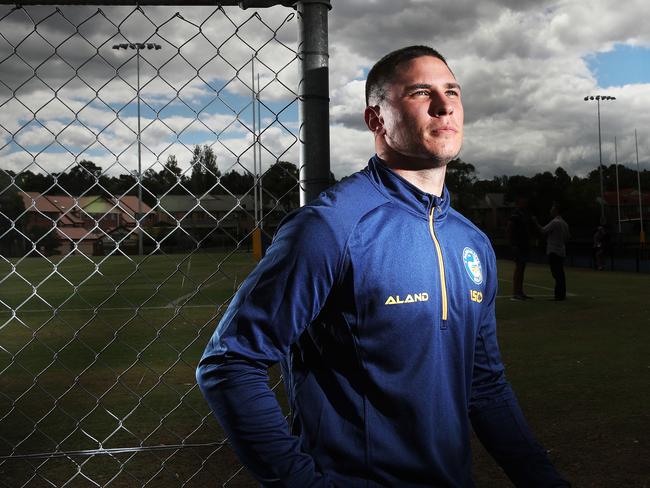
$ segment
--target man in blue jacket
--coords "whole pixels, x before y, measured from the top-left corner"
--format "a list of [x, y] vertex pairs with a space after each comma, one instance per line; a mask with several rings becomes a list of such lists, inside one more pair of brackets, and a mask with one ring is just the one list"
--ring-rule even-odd
[[[411, 46], [388, 54], [374, 66], [367, 76], [365, 122], [375, 138], [376, 154], [365, 169], [349, 177], [285, 219], [262, 261], [242, 284], [208, 344], [197, 371], [199, 385], [242, 462], [265, 487], [471, 487], [470, 425], [517, 487], [568, 487], [531, 433], [505, 376], [497, 345], [494, 307], [497, 285], [495, 257], [488, 238], [449, 205], [449, 195], [444, 185], [445, 167], [460, 151], [463, 134], [463, 110], [460, 87], [442, 55], [427, 46]], [[267, 368], [280, 361], [292, 411], [289, 427], [268, 384]]]

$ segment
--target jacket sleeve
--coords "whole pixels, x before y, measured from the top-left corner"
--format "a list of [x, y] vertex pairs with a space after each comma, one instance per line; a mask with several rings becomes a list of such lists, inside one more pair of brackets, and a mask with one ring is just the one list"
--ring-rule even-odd
[[271, 365], [286, 358], [290, 347], [320, 311], [334, 282], [341, 253], [333, 227], [323, 220], [314, 209], [307, 207], [290, 216], [281, 226], [265, 256], [237, 292], [208, 344], [197, 370], [197, 381], [213, 412], [221, 424], [241, 461], [265, 487], [320, 487], [329, 486], [326, 476], [320, 474], [311, 456], [301, 451], [299, 439], [289, 433], [288, 426], [273, 392], [268, 385], [267, 369]]
[[561, 477], [549, 460], [544, 449], [535, 439], [525, 419], [512, 388], [505, 378], [504, 367], [501, 360], [497, 341], [495, 311], [495, 301], [497, 286], [496, 263], [491, 247], [486, 274], [488, 281], [486, 289], [483, 319], [476, 340], [472, 387], [469, 414], [474, 430], [482, 443], [506, 473], [515, 486], [530, 488], [570, 487], [569, 483]]

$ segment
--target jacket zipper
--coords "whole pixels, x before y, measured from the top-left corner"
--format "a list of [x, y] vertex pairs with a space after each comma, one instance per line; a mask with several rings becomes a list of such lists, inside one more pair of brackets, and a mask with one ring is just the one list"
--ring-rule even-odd
[[448, 316], [448, 308], [447, 293], [445, 271], [443, 257], [441, 247], [434, 231], [434, 214], [435, 206], [432, 206], [429, 212], [429, 228], [430, 234], [434, 243], [437, 255], [439, 271], [441, 291], [442, 309], [442, 323], [441, 328], [446, 328], [446, 323]]

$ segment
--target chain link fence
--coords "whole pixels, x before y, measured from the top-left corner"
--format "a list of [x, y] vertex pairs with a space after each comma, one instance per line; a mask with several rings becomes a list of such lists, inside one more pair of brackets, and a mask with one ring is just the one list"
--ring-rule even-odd
[[[157, 5], [106, 7], [0, 5], [0, 487], [251, 486], [251, 480], [238, 463], [194, 382], [194, 368], [225, 307], [283, 216], [320, 190], [328, 181], [327, 82], [327, 2], [257, 2], [258, 10], [229, 5], [174, 8]], [[280, 384], [279, 374], [272, 371], [272, 382]]]

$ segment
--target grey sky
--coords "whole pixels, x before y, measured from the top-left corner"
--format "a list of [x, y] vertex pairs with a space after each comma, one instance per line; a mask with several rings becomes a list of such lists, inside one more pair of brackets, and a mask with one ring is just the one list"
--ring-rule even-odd
[[[342, 137], [363, 137], [363, 123], [358, 112], [363, 109], [363, 83], [358, 81], [337, 82], [354, 75], [354, 68], [366, 69], [386, 52], [408, 44], [430, 44], [445, 55], [463, 87], [466, 121], [466, 138], [461, 156], [476, 166], [481, 177], [519, 173], [528, 175], [562, 166], [572, 174], [586, 174], [598, 161], [596, 105], [583, 102], [584, 95], [604, 93], [618, 97], [616, 102], [602, 105], [603, 153], [604, 162], [614, 162], [613, 137], [618, 136], [619, 162], [632, 163], [634, 127], [639, 128], [640, 156], [646, 167], [650, 167], [650, 115], [646, 108], [650, 102], [650, 83], [600, 89], [585, 60], [588, 56], [611, 49], [617, 42], [650, 47], [650, 33], [642, 26], [650, 11], [650, 3], [639, 1], [621, 2], [606, 0], [573, 1], [466, 1], [450, 2], [409, 0], [398, 2], [373, 1], [334, 2], [330, 17], [330, 37], [333, 90], [332, 122], [344, 126], [334, 130]], [[335, 172], [346, 173], [372, 148], [371, 140], [348, 158], [338, 153], [334, 161]]]
[[[595, 103], [584, 103], [584, 95], [604, 93], [618, 97], [616, 102], [602, 104], [603, 162], [614, 162], [613, 139], [617, 135], [619, 162], [634, 164], [634, 128], [639, 130], [639, 152], [643, 167], [650, 167], [650, 82], [600, 89], [585, 60], [618, 44], [650, 47], [650, 33], [642, 24], [650, 15], [648, 1], [581, 0], [537, 1], [334, 0], [329, 16], [332, 170], [339, 178], [363, 167], [373, 151], [372, 139], [363, 122], [363, 93], [365, 73], [376, 60], [389, 51], [410, 44], [429, 44], [444, 53], [463, 87], [467, 135], [461, 157], [475, 165], [482, 179], [503, 174], [532, 174], [562, 166], [571, 174], [584, 174], [597, 166], [598, 154]], [[29, 125], [17, 139], [44, 142], [60, 131], [59, 141], [80, 145], [93, 140], [93, 134], [78, 124], [65, 128], [95, 89], [106, 103], [133, 103], [135, 64], [109, 46], [124, 39], [113, 36], [117, 22], [126, 38], [150, 38], [183, 46], [178, 57], [171, 48], [149, 53], [141, 68], [143, 98], [164, 116], [168, 127], [143, 113], [144, 160], [162, 159], [169, 153], [176, 153], [183, 162], [191, 149], [168, 141], [170, 134], [194, 132], [195, 140], [213, 142], [214, 134], [228, 125], [227, 118], [201, 111], [200, 97], [209, 92], [203, 79], [225, 81], [238, 75], [222, 58], [214, 58], [214, 47], [194, 33], [201, 24], [214, 44], [226, 43], [222, 53], [229, 63], [241, 67], [250, 55], [250, 45], [257, 49], [268, 39], [269, 29], [255, 19], [238, 30], [247, 43], [232, 37], [233, 26], [250, 17], [254, 11], [226, 8], [227, 17], [215, 13], [215, 8], [181, 8], [181, 17], [173, 17], [177, 7], [145, 7], [145, 18], [129, 7], [84, 7], [62, 7], [65, 18], [52, 14], [52, 7], [28, 7], [31, 20], [24, 15], [6, 15], [12, 6], [0, 6], [0, 32], [13, 45], [20, 43], [21, 59], [15, 56], [2, 62], [2, 80], [17, 91], [28, 109], [37, 110], [47, 128]], [[136, 118], [124, 115], [101, 133], [102, 143], [115, 145], [121, 158], [117, 171], [135, 166], [134, 133]], [[11, 98], [11, 90], [1, 83], [0, 143], [31, 117], [29, 110]], [[269, 159], [278, 154], [297, 162], [295, 139], [276, 124], [263, 135]], [[228, 127], [231, 148], [217, 147], [221, 165], [248, 147], [250, 136], [241, 124]], [[271, 101], [289, 100], [294, 96], [260, 63], [264, 99]], [[87, 106], [76, 117], [98, 132], [115, 118], [105, 107]], [[283, 67], [293, 55], [278, 43], [263, 48], [259, 57], [275, 71]], [[181, 85], [180, 98], [190, 109], [200, 112], [200, 124], [183, 115], [162, 107]], [[259, 12], [269, 25], [279, 27], [292, 10], [276, 7]], [[71, 163], [43, 152], [37, 161], [49, 171], [60, 171]], [[92, 45], [78, 35], [58, 48], [69, 65], [50, 57], [55, 48], [44, 43], [41, 34], [54, 46], [66, 40], [82, 20], [79, 30]], [[229, 93], [248, 96], [248, 74], [243, 73], [227, 87]], [[24, 166], [25, 154], [10, 153], [7, 147], [0, 155], [14, 170]], [[297, 85], [295, 62], [281, 72], [279, 79], [290, 88]], [[295, 49], [295, 19], [277, 37]], [[36, 79], [20, 86], [33, 73], [26, 60], [61, 97], [50, 102], [52, 91]], [[92, 90], [76, 79], [66, 84], [76, 68]], [[150, 81], [156, 70], [148, 62], [161, 67], [161, 78]], [[110, 155], [96, 162], [106, 167], [115, 159]], [[0, 53], [8, 53], [8, 43], [0, 37]], [[32, 33], [31, 19], [39, 24], [38, 34]], [[99, 46], [101, 57], [87, 59]], [[118, 66], [120, 77], [107, 84]], [[200, 67], [202, 79], [193, 72]]]

